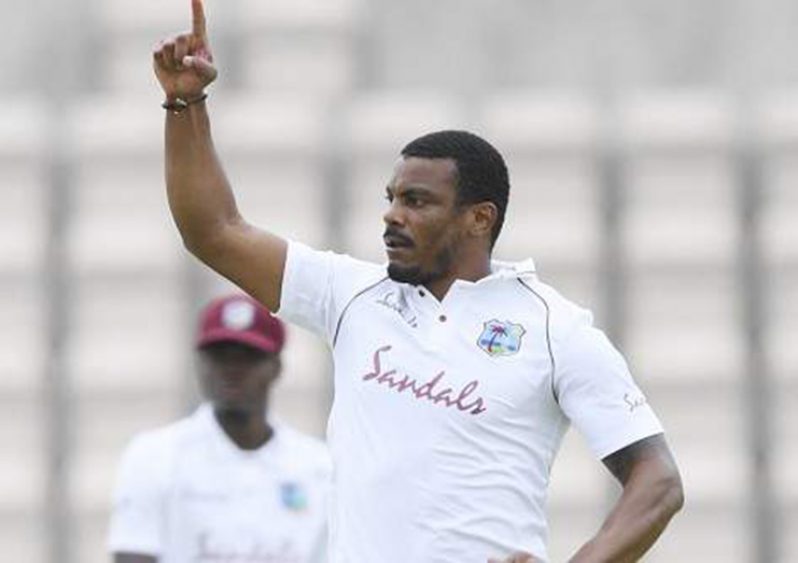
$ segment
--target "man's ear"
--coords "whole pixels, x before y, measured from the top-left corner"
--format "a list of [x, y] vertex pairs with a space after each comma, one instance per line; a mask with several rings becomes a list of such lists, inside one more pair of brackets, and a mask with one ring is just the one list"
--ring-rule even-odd
[[493, 228], [498, 218], [498, 210], [494, 203], [485, 201], [472, 205], [470, 216], [469, 234], [477, 238], [491, 238]]

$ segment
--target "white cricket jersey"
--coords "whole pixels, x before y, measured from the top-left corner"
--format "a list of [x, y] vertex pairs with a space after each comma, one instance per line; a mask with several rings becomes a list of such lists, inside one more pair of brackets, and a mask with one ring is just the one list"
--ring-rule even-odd
[[111, 521], [109, 543], [110, 551], [154, 555], [160, 563], [303, 563], [322, 561], [326, 550], [328, 489], [331, 469], [326, 447], [319, 441], [299, 433], [281, 424], [270, 423], [275, 431], [272, 438], [258, 450], [242, 450], [233, 443], [218, 424], [210, 406], [204, 404], [193, 415], [167, 427], [137, 435], [127, 449], [120, 465]]
[[552, 464], [570, 420], [584, 436], [598, 459], [636, 441], [662, 431], [661, 425], [632, 379], [623, 359], [600, 331], [592, 327], [592, 316], [537, 279], [532, 261], [511, 265], [493, 263], [493, 274], [476, 282], [456, 281], [441, 302], [423, 288], [388, 280], [385, 267], [328, 252], [319, 252], [291, 242], [283, 280], [280, 316], [321, 334], [332, 347], [335, 367], [335, 396], [328, 427], [328, 440], [334, 463], [330, 563], [478, 563], [519, 550], [530, 552], [540, 561], [546, 561], [546, 493]]

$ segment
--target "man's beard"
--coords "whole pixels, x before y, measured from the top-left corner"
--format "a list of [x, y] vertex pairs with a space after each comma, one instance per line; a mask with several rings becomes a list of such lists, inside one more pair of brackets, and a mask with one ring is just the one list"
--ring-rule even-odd
[[454, 254], [451, 248], [446, 247], [435, 258], [434, 266], [429, 270], [424, 271], [421, 266], [416, 265], [408, 266], [403, 266], [393, 263], [389, 263], [387, 272], [390, 279], [400, 283], [406, 283], [417, 286], [420, 285], [426, 285], [446, 275], [450, 272], [453, 261]]

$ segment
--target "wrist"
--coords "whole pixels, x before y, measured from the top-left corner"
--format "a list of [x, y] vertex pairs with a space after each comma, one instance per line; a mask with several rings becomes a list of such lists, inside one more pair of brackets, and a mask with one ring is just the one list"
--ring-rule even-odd
[[177, 114], [181, 113], [189, 108], [190, 106], [204, 102], [207, 98], [208, 94], [204, 92], [199, 93], [191, 96], [171, 95], [167, 94], [165, 100], [162, 104], [162, 108], [172, 113]]

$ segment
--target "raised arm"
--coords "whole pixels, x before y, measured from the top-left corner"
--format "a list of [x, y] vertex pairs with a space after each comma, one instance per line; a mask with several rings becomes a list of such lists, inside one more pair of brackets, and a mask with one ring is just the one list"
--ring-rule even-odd
[[187, 249], [202, 261], [260, 301], [272, 311], [278, 310], [287, 243], [279, 237], [254, 227], [246, 222], [238, 211], [233, 193], [213, 145], [209, 117], [203, 96], [206, 88], [217, 76], [207, 34], [202, 0], [192, 0], [193, 25], [191, 31], [162, 42], [153, 52], [154, 70], [166, 97], [166, 103], [174, 109], [167, 111], [165, 128], [167, 193], [171, 212]]
[[623, 493], [606, 519], [597, 535], [584, 545], [572, 559], [570, 563], [602, 562], [621, 563], [638, 561], [662, 533], [672, 517], [683, 506], [683, 493], [680, 475], [663, 435], [657, 435], [636, 442], [605, 458], [603, 462], [623, 486]]

